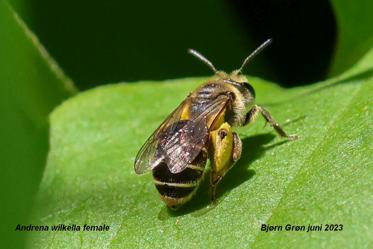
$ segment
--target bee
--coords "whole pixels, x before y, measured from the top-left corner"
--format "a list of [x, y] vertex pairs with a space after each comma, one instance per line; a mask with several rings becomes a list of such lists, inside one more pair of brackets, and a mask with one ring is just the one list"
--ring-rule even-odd
[[146, 141], [137, 154], [133, 168], [138, 175], [150, 170], [152, 171], [154, 184], [160, 194], [162, 199], [168, 207], [175, 210], [190, 200], [197, 189], [204, 175], [207, 158], [211, 163], [210, 185], [211, 199], [215, 202], [217, 185], [226, 174], [241, 157], [242, 143], [237, 133], [231, 129], [235, 126], [243, 126], [253, 122], [261, 114], [280, 136], [291, 140], [296, 139], [297, 135], [288, 135], [265, 108], [255, 104], [255, 91], [241, 71], [249, 61], [271, 43], [271, 38], [263, 43], [246, 58], [240, 68], [229, 74], [217, 70], [212, 63], [201, 54], [193, 49], [188, 51], [212, 69], [214, 76], [188, 95], [184, 101], [174, 110]]

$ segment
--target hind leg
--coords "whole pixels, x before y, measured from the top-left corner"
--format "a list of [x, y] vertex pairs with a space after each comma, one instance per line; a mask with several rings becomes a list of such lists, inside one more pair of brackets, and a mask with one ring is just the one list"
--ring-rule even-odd
[[210, 133], [210, 149], [211, 171], [210, 179], [211, 197], [212, 201], [215, 201], [216, 195], [216, 189], [218, 184], [225, 175], [232, 167], [237, 160], [241, 157], [242, 143], [240, 139], [236, 133], [232, 131], [231, 126], [227, 123], [223, 123], [219, 128], [215, 130]]

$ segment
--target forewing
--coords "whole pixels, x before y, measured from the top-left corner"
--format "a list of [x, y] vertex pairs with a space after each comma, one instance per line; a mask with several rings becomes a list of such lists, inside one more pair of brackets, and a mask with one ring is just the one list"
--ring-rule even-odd
[[192, 162], [198, 155], [201, 151], [205, 144], [208, 138], [208, 129], [205, 122], [201, 120], [197, 122], [189, 120], [184, 123], [182, 127], [176, 130], [172, 135], [167, 138], [162, 145], [162, 150], [165, 157], [165, 161], [168, 166], [169, 170], [173, 173], [178, 173], [184, 170], [186, 166]]
[[183, 110], [184, 106], [190, 99], [187, 98], [170, 114], [145, 142], [137, 154], [134, 165], [134, 169], [137, 174], [141, 174], [151, 169], [156, 165], [156, 160], [163, 160], [164, 155], [157, 155], [157, 150], [160, 138], [165, 132], [174, 122], [179, 120]]
[[217, 98], [210, 102], [202, 112], [189, 120], [166, 141], [163, 147], [166, 162], [171, 172], [175, 174], [184, 170], [188, 164], [192, 163], [194, 159], [198, 156], [207, 141], [209, 134], [209, 129], [221, 112], [224, 111], [230, 99], [225, 95], [219, 95]]
[[148, 170], [157, 166], [159, 162], [164, 160], [171, 172], [175, 174], [184, 170], [188, 164], [192, 163], [194, 159], [198, 156], [207, 141], [210, 127], [229, 102], [230, 98], [225, 95], [220, 95], [206, 105], [205, 109], [199, 114], [186, 121], [180, 121], [180, 119], [184, 106], [190, 99], [188, 98], [181, 103], [165, 120], [148, 139], [142, 147], [136, 156], [134, 169], [137, 174], [141, 174]]

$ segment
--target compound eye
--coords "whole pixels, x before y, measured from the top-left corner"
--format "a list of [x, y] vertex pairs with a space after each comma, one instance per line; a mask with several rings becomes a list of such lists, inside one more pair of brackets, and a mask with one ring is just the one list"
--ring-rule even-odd
[[245, 83], [243, 84], [245, 88], [249, 91], [251, 95], [255, 98], [256, 96], [254, 88], [248, 83], [247, 82], [243, 82]]

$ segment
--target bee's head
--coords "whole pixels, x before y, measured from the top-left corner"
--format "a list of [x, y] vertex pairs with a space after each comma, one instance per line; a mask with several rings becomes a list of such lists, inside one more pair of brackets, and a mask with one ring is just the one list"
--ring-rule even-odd
[[252, 59], [263, 50], [272, 43], [272, 39], [268, 39], [264, 42], [250, 54], [246, 57], [241, 66], [239, 69], [235, 70], [230, 74], [229, 75], [222, 71], [216, 70], [215, 66], [205, 57], [201, 54], [195, 50], [191, 49], [189, 49], [189, 53], [190, 53], [199, 59], [212, 69], [216, 77], [223, 79], [228, 79], [243, 84], [245, 89], [247, 89], [255, 99], [255, 92], [252, 86], [249, 84], [247, 79], [242, 73], [243, 68], [247, 65], [250, 60]]
[[230, 85], [232, 92], [234, 96], [233, 102], [233, 111], [229, 119], [231, 124], [236, 125], [243, 125], [246, 119], [246, 114], [251, 111], [255, 104], [255, 91], [253, 87], [248, 83], [245, 76], [239, 75], [240, 78], [238, 78], [232, 73], [229, 78], [224, 80], [224, 82]]
[[194, 50], [189, 50], [189, 54], [190, 53], [199, 59], [211, 68], [215, 75], [212, 77], [211, 81], [221, 80], [225, 83], [227, 83], [234, 87], [233, 90], [234, 95], [233, 108], [233, 112], [231, 116], [231, 124], [243, 124], [245, 115], [252, 109], [255, 104], [255, 91], [253, 87], [249, 84], [247, 79], [242, 73], [243, 68], [259, 53], [269, 45], [270, 45], [272, 41], [271, 39], [268, 39], [257, 48], [249, 55], [245, 59], [239, 69], [235, 70], [231, 74], [226, 74], [225, 72], [216, 70], [214, 66], [208, 59], [198, 52]]
[[243, 68], [258, 54], [269, 45], [270, 45], [272, 41], [271, 39], [268, 39], [263, 43], [250, 54], [246, 57], [239, 69], [233, 71], [228, 77], [231, 85], [235, 86], [237, 90], [236, 98], [238, 98], [238, 101], [235, 101], [237, 107], [239, 102], [244, 103], [244, 108], [236, 108], [239, 115], [238, 123], [242, 124], [243, 119], [241, 118], [245, 115], [252, 109], [255, 104], [255, 91], [253, 87], [249, 84], [247, 79], [242, 73]]
[[245, 99], [247, 103], [247, 104], [251, 105], [251, 101], [253, 105], [256, 97], [255, 91], [252, 85], [248, 83], [246, 76], [242, 74], [239, 70], [234, 70], [228, 77], [229, 79], [227, 83], [229, 83], [235, 87], [242, 95]]
[[[249, 84], [246, 76], [242, 74], [239, 70], [235, 70], [228, 76], [229, 80], [230, 80], [236, 83], [240, 83], [238, 84], [234, 84], [237, 85], [238, 90], [242, 91], [243, 95], [245, 91], [248, 91], [255, 99], [255, 91], [253, 87]], [[242, 86], [239, 86], [240, 85]]]

